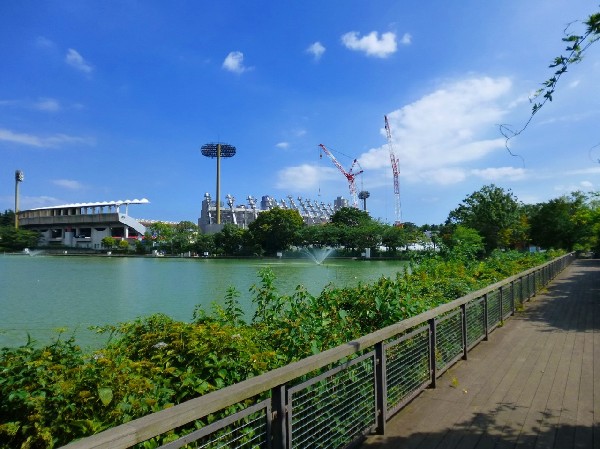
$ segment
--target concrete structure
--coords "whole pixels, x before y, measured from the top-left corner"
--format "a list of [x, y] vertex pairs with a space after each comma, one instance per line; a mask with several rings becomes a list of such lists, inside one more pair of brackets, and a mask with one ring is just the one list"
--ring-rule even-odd
[[102, 249], [101, 240], [106, 237], [112, 237], [119, 240], [124, 239], [132, 241], [142, 238], [146, 230], [145, 226], [139, 221], [128, 215], [129, 204], [145, 204], [149, 202], [147, 199], [88, 203], [78, 203], [19, 211], [18, 220], [21, 228], [38, 231], [41, 235], [40, 246], [63, 246], [81, 248]]
[[[211, 199], [210, 193], [205, 193], [198, 225], [203, 233], [215, 233], [220, 231], [225, 224], [233, 224], [240, 227], [245, 228], [256, 219], [259, 213], [276, 208], [297, 210], [307, 225], [312, 225], [326, 223], [335, 212], [343, 207], [348, 207], [348, 200], [337, 196], [333, 206], [316, 200], [304, 199], [300, 196], [295, 199], [289, 194], [286, 199], [277, 200], [269, 195], [262, 196], [261, 200], [258, 206], [256, 198], [248, 196], [245, 204], [235, 204], [235, 197], [227, 195], [227, 206], [221, 203], [217, 209], [217, 203]], [[220, 223], [217, 222], [217, 211], [220, 211]]]

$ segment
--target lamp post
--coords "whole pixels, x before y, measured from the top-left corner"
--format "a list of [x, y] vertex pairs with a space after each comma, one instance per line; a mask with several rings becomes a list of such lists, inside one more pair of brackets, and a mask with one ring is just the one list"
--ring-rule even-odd
[[14, 210], [15, 216], [15, 229], [18, 229], [19, 221], [18, 223], [19, 201], [19, 185], [24, 179], [24, 175], [23, 171], [20, 170], [16, 170], [15, 173], [15, 212]]

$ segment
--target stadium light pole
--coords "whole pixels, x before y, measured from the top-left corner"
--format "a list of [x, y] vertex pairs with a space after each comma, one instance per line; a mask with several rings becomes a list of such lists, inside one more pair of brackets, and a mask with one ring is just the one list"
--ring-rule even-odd
[[15, 229], [18, 229], [19, 224], [18, 220], [19, 202], [19, 185], [24, 179], [24, 175], [23, 171], [20, 170], [16, 170], [15, 173], [15, 212], [14, 210], [15, 216]]
[[221, 224], [220, 203], [220, 163], [222, 157], [227, 158], [233, 157], [236, 153], [236, 148], [231, 145], [219, 143], [207, 143], [201, 147], [201, 154], [207, 157], [214, 158], [216, 157], [217, 161], [216, 186], [216, 224]]

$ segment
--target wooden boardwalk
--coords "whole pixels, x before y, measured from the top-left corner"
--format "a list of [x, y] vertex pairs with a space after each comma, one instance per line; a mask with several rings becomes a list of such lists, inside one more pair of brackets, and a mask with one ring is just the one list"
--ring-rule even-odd
[[483, 341], [468, 354], [468, 360], [461, 361], [438, 379], [437, 388], [426, 390], [387, 423], [385, 435], [369, 437], [361, 447], [372, 449], [392, 449], [417, 448], [421, 449], [554, 448], [600, 448], [600, 260], [577, 260], [553, 281], [546, 290], [535, 297], [519, 312], [491, 334], [489, 341]]

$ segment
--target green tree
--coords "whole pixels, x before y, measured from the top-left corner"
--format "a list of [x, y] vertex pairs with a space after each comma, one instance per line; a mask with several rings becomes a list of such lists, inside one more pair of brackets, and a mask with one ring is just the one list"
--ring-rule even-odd
[[243, 253], [245, 238], [244, 240], [244, 235], [247, 231], [231, 223], [228, 223], [223, 226], [222, 230], [215, 234], [214, 235], [214, 244], [218, 253], [230, 256], [235, 256]]
[[332, 215], [330, 221], [332, 224], [339, 225], [343, 225], [351, 227], [355, 227], [373, 222], [370, 216], [368, 212], [356, 208], [350, 207], [342, 207]]
[[107, 236], [103, 238], [102, 237], [101, 244], [103, 248], [112, 249], [116, 244], [116, 239], [110, 236]]
[[173, 225], [163, 222], [155, 222], [146, 228], [145, 238], [146, 242], [151, 242], [152, 247], [156, 246], [159, 250], [172, 252], [173, 239], [175, 235], [175, 228]]
[[249, 226], [252, 240], [257, 244], [268, 254], [273, 255], [280, 251], [284, 250], [297, 243], [299, 238], [299, 233], [304, 225], [303, 219], [297, 210], [275, 208], [261, 213]]
[[214, 254], [216, 249], [215, 245], [214, 234], [207, 234], [199, 233], [197, 236], [196, 241], [193, 248], [199, 255], [210, 255]]
[[190, 221], [181, 221], [174, 227], [173, 244], [173, 253], [182, 253], [193, 250], [199, 232], [198, 225]]
[[14, 227], [15, 223], [15, 216], [14, 211], [13, 211], [9, 209], [4, 211], [4, 213], [0, 213], [0, 227], [10, 226]]
[[473, 193], [463, 200], [461, 204], [449, 214], [447, 222], [451, 224], [459, 224], [477, 231], [483, 238], [486, 251], [490, 252], [498, 247], [511, 246], [513, 242], [504, 242], [501, 237], [511, 234], [512, 230], [521, 226], [520, 219], [520, 203], [510, 190], [506, 191], [492, 184], [483, 187], [478, 191]]
[[460, 260], [473, 260], [483, 255], [484, 249], [483, 237], [474, 229], [466, 227], [461, 225], [457, 225], [451, 234], [447, 234], [444, 242], [450, 257]]
[[40, 236], [39, 232], [21, 229], [15, 229], [13, 222], [11, 225], [0, 227], [0, 248], [9, 251], [21, 251], [26, 248], [35, 248], [38, 244]]
[[596, 234], [595, 230], [597, 213], [588, 203], [588, 197], [581, 192], [574, 192], [569, 195], [560, 197], [541, 204], [531, 219], [531, 235], [533, 243], [544, 248], [564, 249], [570, 251], [574, 249], [584, 249], [588, 250], [595, 246]]

